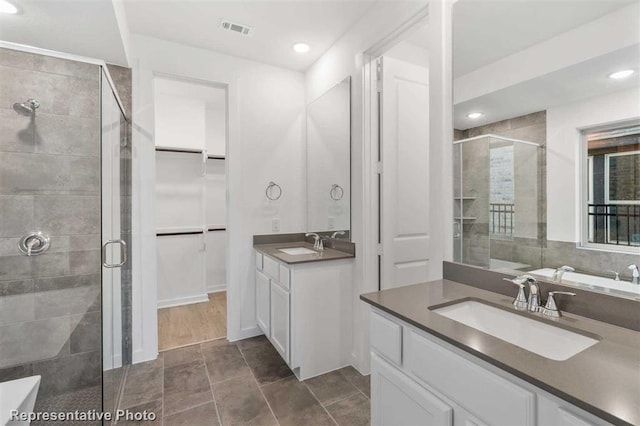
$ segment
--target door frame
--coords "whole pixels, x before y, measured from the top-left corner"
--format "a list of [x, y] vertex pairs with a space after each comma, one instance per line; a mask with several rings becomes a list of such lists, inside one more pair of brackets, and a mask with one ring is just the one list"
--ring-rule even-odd
[[[441, 246], [442, 250], [434, 250], [432, 274], [434, 278], [442, 278], [442, 261], [453, 261], [453, 120], [452, 7], [455, 0], [429, 1], [428, 5], [387, 36], [378, 41], [363, 53], [362, 69], [363, 111], [363, 212], [363, 268], [364, 288], [369, 291], [380, 290], [380, 263], [379, 259], [380, 231], [380, 214], [379, 210], [380, 188], [378, 165], [380, 154], [380, 138], [378, 76], [377, 58], [381, 56], [417, 26], [428, 23], [429, 67], [430, 152], [431, 202], [430, 209], [433, 227], [431, 235], [434, 246]], [[376, 289], [368, 283], [377, 283]]]
[[381, 290], [381, 247], [382, 240], [380, 214], [381, 178], [381, 148], [380, 137], [381, 127], [380, 118], [382, 69], [379, 58], [393, 46], [404, 39], [406, 35], [416, 27], [428, 23], [430, 12], [433, 8], [431, 4], [425, 7], [390, 34], [377, 42], [363, 53], [362, 77], [363, 81], [363, 137], [364, 161], [363, 167], [364, 177], [363, 188], [364, 210], [363, 220], [364, 236], [363, 240], [364, 248], [364, 283], [376, 283], [375, 288], [368, 289], [372, 291]]

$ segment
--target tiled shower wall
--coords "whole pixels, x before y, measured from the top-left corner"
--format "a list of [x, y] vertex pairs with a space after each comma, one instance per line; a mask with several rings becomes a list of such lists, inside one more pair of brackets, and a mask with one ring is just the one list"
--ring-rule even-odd
[[[100, 67], [93, 65], [0, 48], [0, 381], [33, 375], [42, 375], [38, 400], [100, 385], [102, 373], [101, 348], [101, 293], [100, 242], [101, 222], [100, 181]], [[40, 231], [51, 236], [51, 248], [43, 255], [28, 257], [17, 251], [18, 239], [31, 231]], [[12, 104], [29, 99], [35, 98], [42, 104], [33, 117], [20, 116], [12, 108]], [[94, 408], [100, 408], [99, 397]]]

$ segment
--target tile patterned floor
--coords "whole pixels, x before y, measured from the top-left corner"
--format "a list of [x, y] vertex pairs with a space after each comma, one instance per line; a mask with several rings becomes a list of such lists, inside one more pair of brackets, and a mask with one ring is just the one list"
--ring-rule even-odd
[[[157, 420], [150, 424], [167, 426], [182, 425], [196, 426], [203, 425], [347, 425], [351, 426], [366, 425], [370, 424], [369, 376], [362, 376], [353, 367], [347, 367], [300, 383], [266, 338], [262, 336], [232, 343], [222, 339], [163, 352], [157, 360], [131, 366], [127, 375], [120, 408], [135, 411], [152, 410], [157, 416]], [[118, 425], [142, 424], [120, 421]]]

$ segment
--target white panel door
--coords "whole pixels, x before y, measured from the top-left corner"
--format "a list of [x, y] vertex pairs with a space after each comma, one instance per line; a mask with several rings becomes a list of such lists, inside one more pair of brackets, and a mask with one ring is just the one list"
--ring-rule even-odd
[[380, 425], [409, 426], [422, 425], [439, 426], [452, 425], [453, 419], [453, 409], [427, 390], [419, 385], [372, 352], [371, 359], [371, 425]]
[[267, 338], [270, 338], [270, 281], [268, 277], [260, 271], [256, 271], [256, 317], [258, 325], [262, 330]]
[[429, 230], [429, 105], [428, 72], [426, 68], [384, 56], [382, 60], [382, 86], [380, 116], [380, 136], [382, 168], [380, 202], [380, 218], [382, 253], [381, 260], [381, 288], [386, 289], [423, 282], [428, 280], [430, 251]]

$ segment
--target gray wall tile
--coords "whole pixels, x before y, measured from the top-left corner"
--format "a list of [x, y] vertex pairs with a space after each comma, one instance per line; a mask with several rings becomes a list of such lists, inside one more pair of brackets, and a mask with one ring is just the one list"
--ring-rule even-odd
[[82, 315], [74, 315], [70, 317], [70, 325], [71, 329], [70, 342], [70, 351], [72, 354], [90, 351], [97, 351], [101, 349], [102, 338], [101, 327], [101, 312], [89, 312]]
[[46, 253], [42, 255], [30, 257], [21, 254], [14, 256], [8, 256], [0, 257], [0, 281], [8, 281], [25, 279], [37, 277], [59, 276], [68, 274], [69, 268], [68, 253]]
[[66, 289], [35, 293], [35, 310], [36, 318], [50, 318], [74, 314], [82, 314], [92, 310], [96, 310], [96, 301], [100, 296], [100, 288], [92, 287], [77, 287], [75, 288], [66, 288]]
[[101, 380], [101, 353], [98, 351], [72, 355], [57, 359], [39, 362], [33, 364], [33, 374], [41, 375], [42, 379], [39, 392], [39, 397], [44, 398], [53, 395], [100, 384]]
[[100, 136], [98, 122], [98, 118], [73, 117], [64, 115], [54, 115], [46, 113], [40, 113], [35, 121], [35, 144], [36, 152], [42, 153], [76, 155], [91, 156], [99, 156], [99, 146]]
[[[13, 68], [0, 66], [0, 105], [5, 105], [9, 107], [16, 102], [23, 102], [30, 98], [36, 99], [41, 103], [37, 113], [59, 114], [64, 115], [69, 114], [69, 108], [70, 100], [68, 94], [71, 89], [69, 85], [69, 78], [65, 76], [45, 73], [28, 70], [22, 70], [18, 72]], [[15, 116], [19, 115], [14, 112]]]
[[63, 192], [69, 185], [69, 159], [61, 156], [21, 153], [0, 153], [0, 193], [5, 194], [47, 194]]
[[33, 207], [34, 201], [32, 196], [6, 196], [0, 195], [0, 237], [21, 237], [24, 233], [33, 228], [34, 224], [34, 220]]
[[33, 69], [34, 65], [34, 60], [37, 55], [25, 52], [23, 52], [11, 49], [0, 48], [0, 66], [12, 67], [26, 69]]
[[0, 297], [0, 326], [16, 323], [31, 321], [35, 320], [35, 298], [33, 293], [28, 293], [17, 295]]
[[20, 280], [16, 281], [0, 282], [0, 297], [3, 297], [16, 295], [32, 293], [34, 290], [34, 280]]
[[90, 234], [100, 234], [101, 230], [100, 215], [100, 197], [92, 196], [37, 196], [34, 203], [36, 227], [44, 232], [48, 232], [57, 235]]
[[[33, 128], [34, 125], [30, 117], [21, 116], [14, 111], [11, 107], [12, 103], [6, 103], [7, 109], [0, 108], [0, 151], [19, 152], [34, 152], [35, 148]], [[5, 104], [0, 104], [4, 108]]]
[[[4, 368], [65, 355], [69, 353], [68, 339], [70, 333], [68, 317], [58, 317], [45, 320], [17, 323], [0, 327], [0, 368]], [[33, 342], [39, 342], [35, 346]]]
[[94, 84], [98, 83], [99, 77], [99, 68], [97, 65], [85, 63], [42, 55], [37, 55], [34, 61], [34, 68], [38, 71], [76, 77], [80, 78], [93, 80]]

